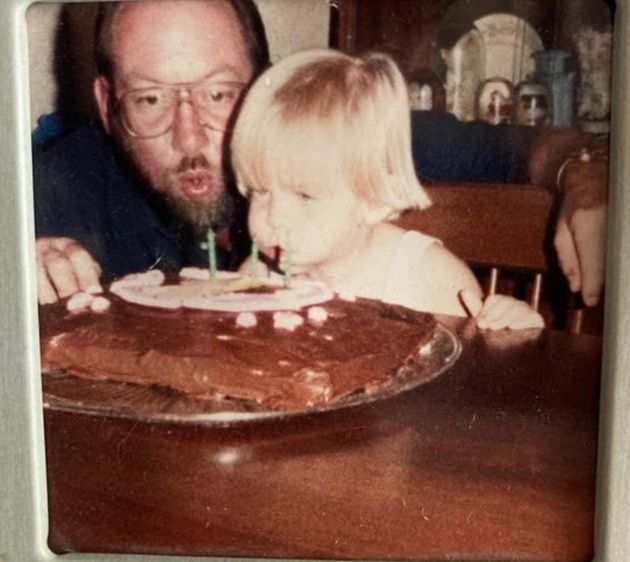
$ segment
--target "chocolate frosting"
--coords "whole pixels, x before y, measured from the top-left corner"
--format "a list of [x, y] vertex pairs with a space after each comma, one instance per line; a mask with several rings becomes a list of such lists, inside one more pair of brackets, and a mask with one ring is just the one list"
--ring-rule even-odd
[[433, 316], [401, 307], [363, 299], [352, 302], [336, 299], [321, 305], [329, 317], [323, 322], [309, 321], [306, 310], [298, 312], [305, 321], [293, 331], [275, 328], [271, 312], [256, 312], [257, 325], [250, 327], [238, 327], [235, 314], [181, 310], [173, 312], [153, 310], [128, 304], [114, 298], [111, 309], [105, 314], [86, 313], [49, 319], [42, 334], [42, 355], [44, 368], [60, 368], [70, 374], [89, 379], [103, 379], [166, 387], [198, 399], [219, 400], [225, 397], [253, 402], [271, 409], [289, 410], [326, 404], [359, 391], [369, 391], [387, 383], [403, 364], [431, 339], [435, 326]]

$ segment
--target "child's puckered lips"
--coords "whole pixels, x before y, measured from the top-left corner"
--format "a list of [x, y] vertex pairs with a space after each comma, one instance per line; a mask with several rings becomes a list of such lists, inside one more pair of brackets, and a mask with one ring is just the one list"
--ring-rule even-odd
[[287, 263], [287, 251], [280, 246], [276, 245], [266, 245], [259, 242], [259, 248], [258, 259], [265, 264], [267, 268], [278, 273], [283, 273]]

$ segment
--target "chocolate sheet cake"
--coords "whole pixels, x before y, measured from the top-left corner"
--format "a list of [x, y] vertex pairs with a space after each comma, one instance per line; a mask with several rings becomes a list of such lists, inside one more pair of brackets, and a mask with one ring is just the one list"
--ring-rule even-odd
[[198, 399], [215, 400], [227, 397], [256, 402], [270, 409], [293, 410], [329, 403], [361, 390], [367, 391], [387, 383], [388, 379], [431, 338], [436, 324], [432, 316], [374, 301], [362, 300], [350, 303], [336, 298], [320, 306], [328, 314], [324, 321], [308, 319], [308, 310], [299, 311], [305, 322], [293, 330], [274, 327], [274, 313], [256, 313], [256, 326], [244, 327], [237, 325], [235, 314], [181, 310], [173, 312], [155, 311], [131, 305], [114, 298], [110, 310], [104, 314], [80, 314], [60, 319], [48, 328], [48, 334], [42, 338], [42, 355], [44, 368], [60, 368], [70, 374], [89, 379], [104, 379], [167, 387]]

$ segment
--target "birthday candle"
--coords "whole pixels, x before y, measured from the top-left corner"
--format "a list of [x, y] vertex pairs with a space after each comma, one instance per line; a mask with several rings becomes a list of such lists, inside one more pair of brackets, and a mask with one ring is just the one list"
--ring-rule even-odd
[[209, 269], [210, 279], [214, 278], [216, 275], [216, 255], [215, 234], [212, 229], [208, 229], [207, 235], [208, 249]]
[[251, 276], [254, 281], [257, 277], [258, 250], [258, 244], [256, 241], [252, 241], [251, 252]]

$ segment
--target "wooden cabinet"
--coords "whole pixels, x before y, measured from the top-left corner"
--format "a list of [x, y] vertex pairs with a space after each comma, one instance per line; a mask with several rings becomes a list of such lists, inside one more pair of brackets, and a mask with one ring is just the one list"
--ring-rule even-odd
[[371, 50], [380, 50], [392, 54], [405, 74], [419, 68], [425, 67], [439, 72], [439, 49], [452, 47], [461, 36], [473, 27], [475, 21], [490, 14], [503, 13], [515, 15], [526, 21], [539, 35], [545, 49], [558, 48], [571, 50], [572, 32], [583, 24], [600, 28], [610, 24], [615, 3], [611, 0], [367, 0], [338, 0], [331, 2], [332, 8], [331, 45], [353, 54]]
[[[535, 36], [535, 41], [523, 41], [524, 47], [520, 49], [518, 38], [505, 36], [496, 41], [494, 45], [511, 42], [515, 57], [519, 62], [514, 64], [511, 75], [497, 74], [515, 84], [524, 79], [535, 69], [531, 54], [536, 50], [562, 49], [577, 54], [580, 50], [576, 45], [576, 31], [586, 28], [610, 33], [614, 8], [614, 0], [333, 0], [331, 4], [331, 45], [352, 54], [373, 50], [386, 52], [393, 56], [406, 78], [410, 79], [419, 72], [430, 71], [449, 89], [447, 77], [449, 67], [443, 55], [455, 46], [462, 37], [479, 27], [479, 20], [489, 21], [486, 16], [501, 14], [515, 16], [514, 20], [528, 30], [521, 36]], [[589, 64], [582, 64], [576, 55], [568, 60], [567, 71], [574, 71], [579, 75]], [[497, 65], [485, 58], [485, 74], [478, 77], [479, 82], [492, 77]], [[489, 22], [482, 31], [485, 40], [492, 34], [494, 22]], [[596, 87], [609, 88], [601, 79]], [[480, 50], [489, 52], [485, 43]], [[508, 52], [505, 56], [509, 60], [513, 55]], [[588, 107], [582, 113], [589, 114]], [[587, 89], [594, 89], [589, 83]]]

